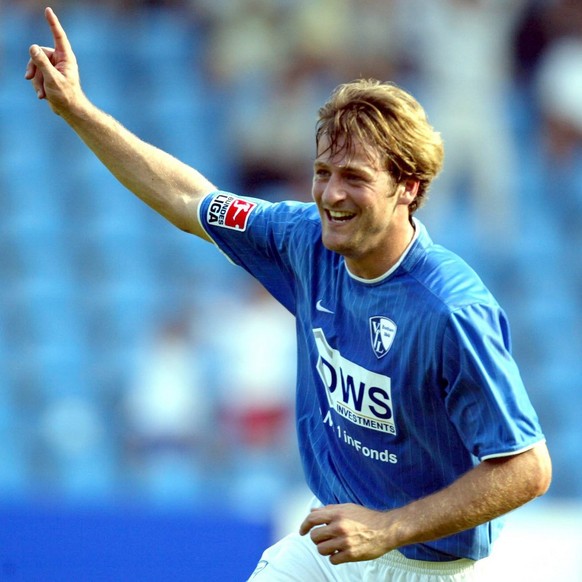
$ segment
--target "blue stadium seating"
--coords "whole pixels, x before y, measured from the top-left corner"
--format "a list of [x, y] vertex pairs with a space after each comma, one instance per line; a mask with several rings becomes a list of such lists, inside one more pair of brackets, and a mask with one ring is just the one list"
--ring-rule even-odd
[[[191, 305], [201, 307], [213, 297], [213, 284], [238, 286], [241, 276], [210, 246], [175, 230], [124, 190], [45, 104], [37, 102], [21, 75], [30, 42], [50, 42], [42, 19], [14, 7], [3, 7], [3, 34], [0, 40], [0, 373], [0, 494], [17, 493], [51, 481], [35, 461], [37, 453], [51, 448], [37, 428], [46, 411], [74, 397], [85, 403], [107, 432], [80, 456], [52, 453], [58, 489], [71, 497], [115, 495], [115, 483], [123, 482], [123, 444], [116, 421], [117, 407], [126, 389], [140, 340], [169, 312]], [[228, 109], [244, 106], [245, 97], [214, 88], [202, 74], [202, 38], [192, 23], [164, 10], [124, 15], [97, 4], [71, 3], [61, 13], [80, 60], [84, 87], [97, 104], [120, 118], [131, 130], [205, 172], [217, 185], [236, 187], [235, 154], [228, 145]], [[550, 495], [582, 497], [578, 445], [582, 440], [582, 425], [576, 417], [582, 405], [580, 393], [582, 333], [581, 300], [582, 254], [564, 233], [544, 184], [540, 163], [524, 124], [533, 123], [531, 113], [516, 109], [522, 155], [521, 229], [510, 268], [479, 264], [479, 253], [465, 255], [488, 279], [510, 316], [520, 366], [544, 424], [560, 481]], [[468, 253], [473, 239], [466, 227], [450, 230], [451, 245]], [[580, 478], [565, 482], [569, 470]], [[175, 482], [185, 479], [176, 468]], [[198, 288], [192, 283], [202, 278], [205, 284]]]

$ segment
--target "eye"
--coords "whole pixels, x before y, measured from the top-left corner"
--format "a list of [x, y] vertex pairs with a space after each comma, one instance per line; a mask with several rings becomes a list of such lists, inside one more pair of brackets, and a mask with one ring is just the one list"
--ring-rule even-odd
[[363, 175], [359, 173], [353, 172], [349, 172], [345, 174], [345, 179], [351, 182], [361, 182], [365, 179]]
[[322, 168], [315, 168], [314, 172], [314, 176], [318, 178], [327, 178], [331, 175], [330, 174], [329, 170]]

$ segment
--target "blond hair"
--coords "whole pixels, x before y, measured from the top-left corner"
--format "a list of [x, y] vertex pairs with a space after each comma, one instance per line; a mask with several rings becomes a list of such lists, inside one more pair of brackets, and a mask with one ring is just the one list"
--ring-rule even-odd
[[332, 155], [342, 152], [351, 155], [357, 143], [379, 153], [385, 168], [398, 182], [408, 179], [419, 180], [418, 195], [409, 208], [411, 214], [424, 204], [430, 184], [443, 167], [444, 151], [441, 136], [430, 124], [424, 110], [414, 97], [392, 83], [383, 83], [374, 79], [367, 80], [361, 79], [338, 86], [327, 102], [320, 108], [316, 130], [316, 146], [324, 134], [328, 138]]

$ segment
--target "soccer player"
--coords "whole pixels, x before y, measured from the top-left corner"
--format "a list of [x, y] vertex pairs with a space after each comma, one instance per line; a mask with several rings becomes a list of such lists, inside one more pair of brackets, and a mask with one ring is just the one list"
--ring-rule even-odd
[[312, 192], [314, 203], [284, 202], [275, 204], [220, 191], [195, 170], [136, 137], [90, 102], [81, 89], [75, 55], [53, 10], [45, 10], [54, 39], [54, 49], [32, 45], [26, 73], [36, 92], [66, 121], [123, 184], [179, 228], [211, 242], [260, 281], [296, 317], [298, 350], [297, 429], [304, 472], [315, 499], [300, 528], [265, 551], [252, 577], [257, 581], [389, 580], [401, 582], [480, 580], [503, 515], [547, 491], [551, 478], [551, 464], [545, 440], [511, 353], [508, 323], [501, 308], [472, 269], [457, 256], [434, 243], [415, 215], [443, 161], [443, 145], [416, 99], [392, 84], [358, 80], [339, 87], [319, 112]]

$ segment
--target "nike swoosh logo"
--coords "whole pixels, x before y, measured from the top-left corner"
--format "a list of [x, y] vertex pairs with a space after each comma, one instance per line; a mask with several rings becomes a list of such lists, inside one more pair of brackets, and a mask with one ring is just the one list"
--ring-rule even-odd
[[328, 309], [322, 305], [322, 301], [320, 300], [318, 300], [316, 304], [316, 309], [321, 312], [332, 314], [334, 314], [334, 312]]

